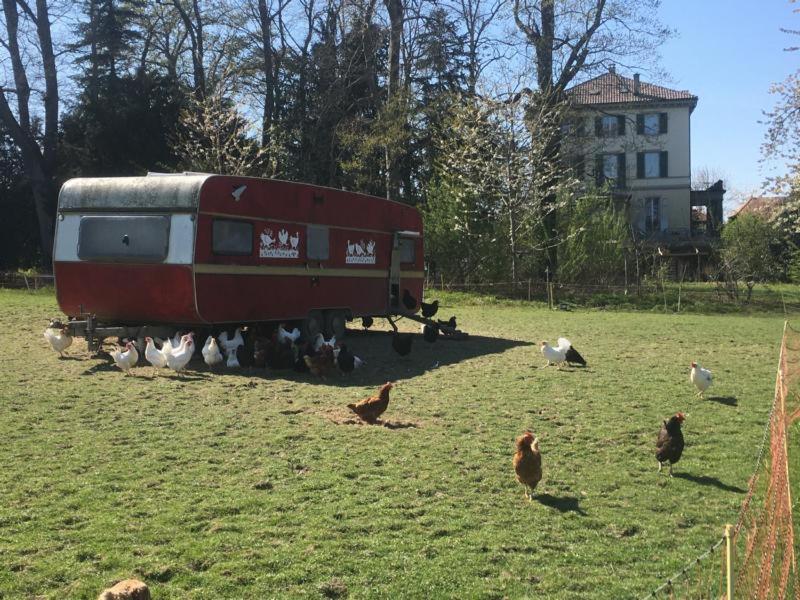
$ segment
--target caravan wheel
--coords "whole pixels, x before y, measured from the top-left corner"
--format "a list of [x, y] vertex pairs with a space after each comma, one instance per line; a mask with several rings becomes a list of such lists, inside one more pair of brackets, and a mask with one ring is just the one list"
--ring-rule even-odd
[[303, 321], [302, 328], [302, 332], [303, 338], [307, 341], [312, 341], [317, 335], [323, 331], [324, 325], [324, 321], [322, 312], [318, 310], [311, 310], [308, 314], [307, 318]]
[[346, 329], [347, 313], [342, 310], [332, 310], [326, 312], [325, 325], [325, 337], [329, 339], [332, 336], [336, 336], [337, 340], [343, 339], [346, 334]]

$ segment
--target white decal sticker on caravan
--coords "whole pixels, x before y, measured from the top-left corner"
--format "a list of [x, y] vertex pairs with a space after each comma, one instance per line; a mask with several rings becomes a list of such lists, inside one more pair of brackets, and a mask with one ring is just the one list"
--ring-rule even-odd
[[346, 264], [376, 264], [375, 248], [376, 243], [373, 239], [366, 242], [363, 239], [358, 242], [347, 241]]
[[293, 236], [285, 229], [280, 229], [277, 234], [277, 240], [271, 228], [264, 228], [260, 235], [260, 241], [259, 256], [262, 258], [278, 258], [295, 259], [299, 257], [299, 251], [298, 247], [300, 239], [300, 235], [297, 231]]

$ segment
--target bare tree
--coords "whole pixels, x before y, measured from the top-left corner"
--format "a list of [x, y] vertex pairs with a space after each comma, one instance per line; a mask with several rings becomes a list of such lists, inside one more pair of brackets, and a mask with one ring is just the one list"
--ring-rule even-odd
[[181, 162], [181, 167], [186, 170], [237, 175], [262, 176], [269, 150], [262, 147], [248, 135], [255, 129], [238, 108], [227, 99], [221, 89], [215, 89], [206, 93], [204, 98], [195, 98], [191, 106], [182, 112], [180, 130], [173, 147]]
[[[45, 266], [50, 267], [53, 245], [54, 213], [57, 191], [55, 179], [59, 106], [59, 92], [49, 10], [47, 0], [35, 0], [33, 7], [24, 0], [2, 0], [6, 34], [5, 39], [0, 36], [0, 45], [6, 52], [11, 63], [14, 82], [0, 80], [0, 119], [16, 145], [20, 148], [25, 172], [32, 189], [39, 227], [39, 233]], [[20, 43], [20, 18], [26, 27], [32, 27], [35, 31], [35, 43]], [[35, 93], [35, 97], [41, 97], [41, 104], [32, 107], [32, 88], [29, 80], [43, 79], [44, 89], [42, 94]], [[32, 115], [43, 113], [43, 123]], [[16, 102], [13, 109], [9, 98], [16, 96]], [[38, 59], [31, 60], [30, 56], [38, 50]]]

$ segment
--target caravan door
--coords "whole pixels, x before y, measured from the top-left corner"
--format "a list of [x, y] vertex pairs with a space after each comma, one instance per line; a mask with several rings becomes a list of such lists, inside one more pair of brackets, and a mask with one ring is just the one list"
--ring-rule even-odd
[[[402, 304], [403, 290], [404, 290], [402, 265], [414, 264], [416, 260], [416, 242], [421, 236], [420, 232], [410, 231], [400, 231], [394, 232], [390, 265], [389, 284], [389, 312], [391, 313], [408, 309]], [[418, 302], [422, 299], [417, 297]]]

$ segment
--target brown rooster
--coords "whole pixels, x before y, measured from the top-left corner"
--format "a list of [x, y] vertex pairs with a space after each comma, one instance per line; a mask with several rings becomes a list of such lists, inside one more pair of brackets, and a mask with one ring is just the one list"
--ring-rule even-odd
[[524, 493], [526, 498], [532, 500], [533, 496], [533, 492], [542, 477], [542, 468], [541, 455], [539, 449], [539, 442], [530, 431], [526, 431], [524, 434], [516, 439], [516, 452], [513, 458], [513, 463], [517, 479], [524, 487]]
[[389, 401], [389, 392], [393, 387], [394, 383], [388, 382], [381, 387], [378, 395], [366, 398], [356, 403], [348, 404], [348, 408], [364, 421], [374, 424], [387, 408]]
[[336, 363], [332, 347], [328, 346], [322, 346], [317, 354], [312, 356], [306, 355], [302, 357], [311, 373], [323, 378], [331, 372], [335, 367]]

